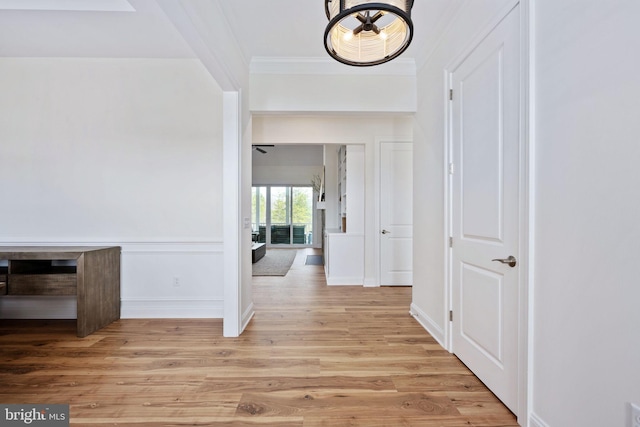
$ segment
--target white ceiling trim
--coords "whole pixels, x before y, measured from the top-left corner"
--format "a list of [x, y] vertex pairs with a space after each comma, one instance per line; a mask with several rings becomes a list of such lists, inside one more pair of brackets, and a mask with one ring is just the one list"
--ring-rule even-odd
[[208, 10], [218, 20], [212, 28], [216, 32], [207, 31], [206, 25], [198, 14], [197, 4], [184, 1], [180, 2], [173, 0], [156, 0], [166, 15], [212, 76], [216, 81], [223, 91], [237, 91], [246, 86], [248, 79], [247, 66], [239, 50], [229, 47], [237, 42], [228, 29], [228, 25], [218, 3], [208, 3], [204, 5], [213, 8]]
[[322, 75], [391, 75], [416, 76], [416, 64], [414, 58], [407, 59], [399, 58], [387, 63], [371, 67], [355, 67], [342, 64], [330, 58], [301, 58], [297, 57], [289, 58], [259, 57], [255, 57], [251, 59], [250, 68], [250, 74], [257, 74]]
[[50, 11], [94, 11], [117, 12], [135, 12], [135, 10], [127, 0], [0, 0], [0, 10], [27, 10]]

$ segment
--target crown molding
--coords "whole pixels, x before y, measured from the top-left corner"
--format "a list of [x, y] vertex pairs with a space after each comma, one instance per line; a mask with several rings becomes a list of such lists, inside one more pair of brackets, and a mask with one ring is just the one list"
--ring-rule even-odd
[[290, 57], [286, 58], [270, 57], [253, 57], [250, 64], [250, 74], [254, 75], [267, 74], [310, 75], [391, 75], [416, 76], [416, 64], [414, 58], [397, 58], [390, 62], [375, 66], [363, 67], [358, 67], [350, 66], [340, 63], [329, 58], [307, 57]]

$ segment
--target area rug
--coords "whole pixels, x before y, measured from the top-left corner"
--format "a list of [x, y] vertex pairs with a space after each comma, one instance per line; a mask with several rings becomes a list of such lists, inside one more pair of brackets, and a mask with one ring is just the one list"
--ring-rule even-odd
[[295, 258], [297, 251], [288, 249], [274, 249], [268, 248], [264, 257], [252, 265], [253, 267], [253, 276], [285, 276], [289, 270]]
[[305, 263], [305, 265], [324, 265], [323, 256], [321, 255], [307, 255]]

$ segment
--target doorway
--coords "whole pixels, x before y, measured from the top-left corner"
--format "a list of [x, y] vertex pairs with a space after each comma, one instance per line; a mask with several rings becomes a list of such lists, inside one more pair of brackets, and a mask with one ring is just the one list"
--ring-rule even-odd
[[315, 205], [319, 197], [318, 190], [314, 188], [314, 180], [322, 175], [324, 162], [324, 150], [322, 145], [299, 144], [280, 144], [256, 145], [252, 151], [251, 190], [251, 208], [249, 224], [254, 242], [264, 243], [269, 247], [321, 247], [321, 216]]

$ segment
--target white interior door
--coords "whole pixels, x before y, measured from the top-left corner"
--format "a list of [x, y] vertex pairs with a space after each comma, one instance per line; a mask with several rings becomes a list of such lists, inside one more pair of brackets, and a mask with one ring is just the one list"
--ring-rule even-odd
[[519, 22], [518, 9], [514, 9], [453, 71], [451, 77], [453, 96], [451, 103], [452, 145], [452, 226], [453, 240], [451, 252], [452, 277], [452, 343], [454, 352], [512, 411], [516, 412], [518, 397], [518, 297], [519, 293], [518, 264], [504, 264], [496, 259], [518, 258], [519, 228], [520, 67], [519, 48]]
[[380, 285], [385, 286], [412, 286], [412, 236], [413, 232], [412, 211], [412, 185], [413, 181], [412, 166], [412, 143], [381, 143], [380, 168], [381, 187], [380, 196]]

